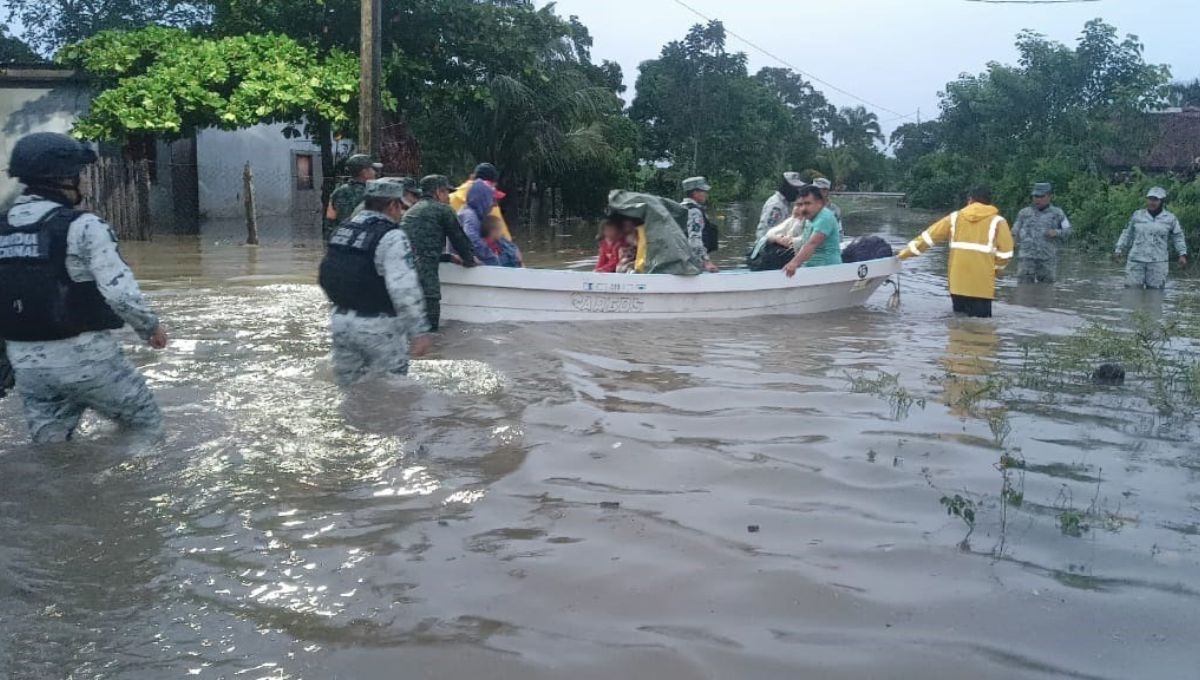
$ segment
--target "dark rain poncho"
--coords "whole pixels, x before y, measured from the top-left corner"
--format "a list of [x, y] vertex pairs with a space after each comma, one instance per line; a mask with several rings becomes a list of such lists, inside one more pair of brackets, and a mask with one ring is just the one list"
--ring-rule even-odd
[[687, 210], [677, 202], [653, 195], [622, 190], [615, 190], [609, 193], [609, 213], [630, 218], [644, 225], [646, 248], [643, 273], [687, 275], [699, 275], [702, 270], [701, 265], [693, 260], [690, 248], [684, 232], [687, 219]]

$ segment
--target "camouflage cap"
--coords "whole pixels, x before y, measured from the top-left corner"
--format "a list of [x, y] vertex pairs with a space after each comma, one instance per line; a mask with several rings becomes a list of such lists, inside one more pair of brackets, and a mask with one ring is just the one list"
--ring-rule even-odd
[[827, 190], [831, 189], [831, 184], [830, 180], [824, 177], [818, 177], [814, 179], [811, 184], [821, 189]]
[[696, 176], [682, 180], [682, 187], [685, 192], [696, 191], [711, 191], [711, 187], [704, 176]]
[[384, 198], [400, 200], [404, 198], [405, 186], [403, 182], [403, 178], [394, 178], [390, 177], [381, 179], [368, 181], [366, 184], [365, 196], [369, 198]]
[[347, 171], [352, 174], [356, 174], [361, 171], [368, 168], [373, 168], [377, 170], [382, 169], [383, 165], [377, 162], [371, 157], [365, 154], [356, 154], [349, 157], [346, 162]]
[[1156, 199], [1163, 200], [1167, 197], [1167, 193], [1165, 189], [1159, 186], [1155, 186], [1150, 189], [1147, 193], [1147, 197]]
[[447, 176], [434, 174], [423, 177], [420, 181], [420, 188], [423, 195], [432, 195], [441, 189], [449, 190], [453, 189]]
[[794, 187], [801, 188], [807, 185], [806, 184], [800, 174], [796, 172], [791, 171], [783, 173], [783, 179], [789, 184]]
[[420, 194], [420, 186], [418, 182], [415, 178], [405, 176], [396, 178], [394, 179], [404, 186], [404, 191], [415, 194]]
[[1032, 190], [1032, 196], [1039, 197], [1051, 194], [1053, 190], [1051, 183], [1047, 182], [1038, 182], [1033, 185]]

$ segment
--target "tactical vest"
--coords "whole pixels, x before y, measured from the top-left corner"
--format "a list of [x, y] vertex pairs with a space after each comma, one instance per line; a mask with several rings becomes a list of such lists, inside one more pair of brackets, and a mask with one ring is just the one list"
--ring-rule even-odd
[[85, 332], [120, 329], [125, 323], [108, 305], [94, 281], [76, 282], [69, 277], [66, 264], [68, 234], [71, 223], [84, 213], [66, 208], [57, 208], [50, 211], [37, 222], [23, 227], [14, 227], [4, 218], [0, 218], [0, 339], [29, 342], [60, 340], [75, 337]]
[[341, 310], [349, 310], [365, 316], [395, 315], [395, 310], [387, 290], [384, 278], [378, 273], [375, 263], [375, 252], [384, 235], [400, 226], [387, 218], [373, 217], [361, 222], [347, 221], [338, 226], [330, 237], [328, 250], [319, 267], [319, 284], [333, 304]]
[[[709, 220], [705, 206], [697, 202], [690, 199], [686, 199], [684, 205], [689, 208], [696, 208], [700, 210], [704, 222], [704, 226], [702, 230], [702, 239], [704, 247], [709, 254], [717, 251], [719, 247], [719, 235], [717, 227]], [[687, 235], [685, 226], [685, 236]]]

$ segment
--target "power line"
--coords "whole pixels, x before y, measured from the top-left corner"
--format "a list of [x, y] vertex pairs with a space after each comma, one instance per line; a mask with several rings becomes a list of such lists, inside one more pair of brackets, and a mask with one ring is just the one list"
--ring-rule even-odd
[[903, 115], [899, 115], [895, 117], [877, 121], [881, 124], [885, 124], [899, 120], [914, 117], [919, 113], [919, 109], [908, 114]]
[[[831, 89], [878, 110], [892, 114], [896, 117], [890, 120], [897, 120], [912, 117], [916, 113], [904, 114], [894, 110], [874, 103], [818, 77], [811, 73], [804, 71], [785, 60], [726, 27], [725, 32], [768, 57], [798, 73]], [[706, 15], [682, 0], [672, 0], [677, 4], [705, 20], [709, 22], [715, 21], [712, 17]], [[1067, 0], [1040, 0], [1062, 2]]]

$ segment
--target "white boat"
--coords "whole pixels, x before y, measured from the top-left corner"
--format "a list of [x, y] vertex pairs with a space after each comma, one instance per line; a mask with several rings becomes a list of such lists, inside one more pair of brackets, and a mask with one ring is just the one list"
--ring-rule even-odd
[[894, 257], [861, 262], [801, 269], [790, 279], [781, 271], [753, 272], [742, 270], [686, 277], [666, 274], [615, 274], [570, 270], [524, 269], [483, 266], [468, 269], [452, 264], [441, 264], [442, 318], [476, 323], [578, 321], [624, 319], [732, 318], [771, 315], [796, 315], [816, 313], [862, 305], [887, 279], [901, 271], [901, 263]]

